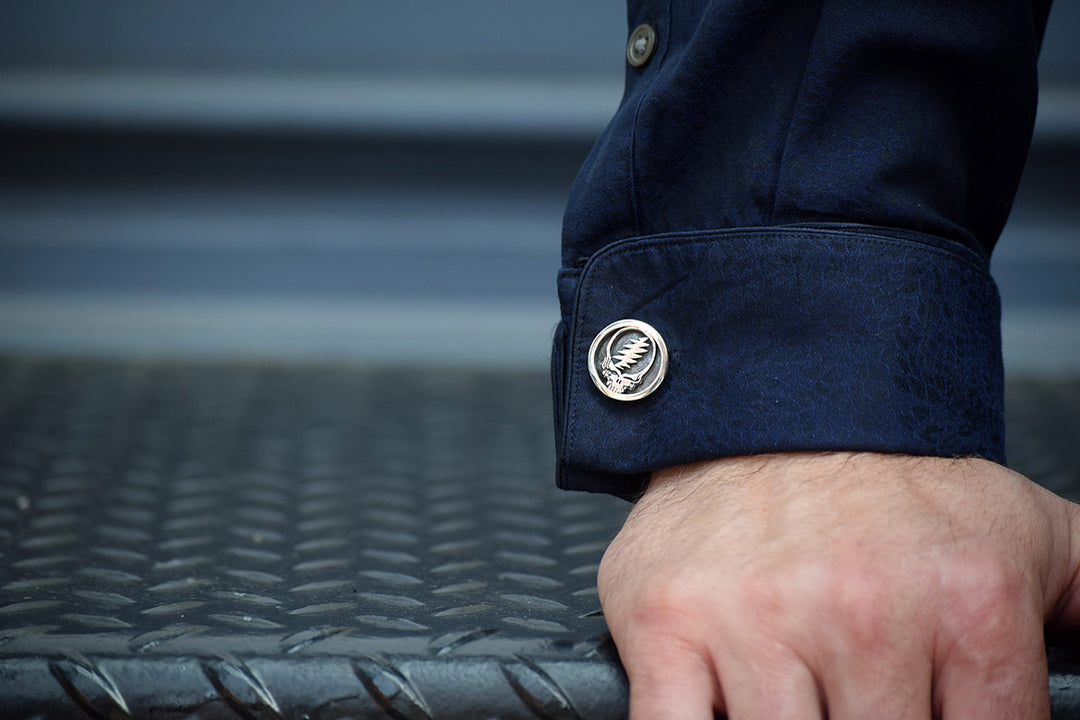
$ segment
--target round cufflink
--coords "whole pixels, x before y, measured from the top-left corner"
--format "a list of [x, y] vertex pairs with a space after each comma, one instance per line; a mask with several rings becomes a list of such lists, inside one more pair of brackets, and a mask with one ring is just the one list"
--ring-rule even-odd
[[633, 319], [623, 319], [608, 325], [592, 341], [588, 355], [589, 374], [596, 387], [607, 397], [621, 401], [639, 400], [653, 393], [663, 381], [666, 374], [668, 359], [667, 347], [661, 335], [649, 324]]
[[649, 24], [641, 24], [631, 32], [627, 47], [627, 60], [632, 67], [641, 67], [650, 59], [656, 47], [657, 41], [656, 31]]

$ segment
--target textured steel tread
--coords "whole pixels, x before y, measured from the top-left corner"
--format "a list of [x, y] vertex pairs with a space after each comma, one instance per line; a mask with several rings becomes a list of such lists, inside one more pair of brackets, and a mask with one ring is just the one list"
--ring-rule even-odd
[[[553, 488], [547, 379], [536, 373], [349, 368], [345, 367], [0, 360], [0, 712], [4, 717], [321, 718], [623, 718], [627, 685], [599, 611], [594, 582], [597, 563], [627, 506], [612, 498], [557, 492]], [[1012, 463], [1059, 492], [1076, 496], [1080, 486], [1074, 413], [1080, 408], [1080, 382], [1013, 382], [1010, 386]], [[1080, 651], [1064, 638], [1050, 649], [1055, 718], [1080, 718]]]

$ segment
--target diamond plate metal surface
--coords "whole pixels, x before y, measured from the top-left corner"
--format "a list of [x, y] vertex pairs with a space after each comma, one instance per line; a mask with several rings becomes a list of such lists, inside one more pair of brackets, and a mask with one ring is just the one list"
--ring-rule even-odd
[[[553, 490], [548, 383], [539, 373], [499, 371], [431, 371], [350, 367], [93, 362], [0, 359], [0, 705], [4, 717], [95, 718], [493, 718], [597, 719], [625, 717], [627, 685], [600, 613], [594, 584], [597, 563], [628, 506], [611, 498]], [[1013, 463], [1057, 491], [1077, 497], [1080, 485], [1075, 414], [1080, 408], [1080, 382], [1015, 382], [1009, 388]], [[1055, 718], [1080, 718], [1080, 655], [1074, 641], [1059, 639], [1051, 648]]]

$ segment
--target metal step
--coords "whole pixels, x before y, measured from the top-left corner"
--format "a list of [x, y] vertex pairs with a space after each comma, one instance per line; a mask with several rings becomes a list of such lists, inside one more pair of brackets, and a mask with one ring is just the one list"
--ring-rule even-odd
[[[554, 490], [548, 383], [543, 373], [460, 369], [444, 366], [434, 351], [423, 369], [339, 365], [0, 360], [0, 706], [10, 718], [155, 717], [244, 718], [625, 718], [628, 687], [599, 610], [595, 586], [596, 565], [628, 506], [615, 498]], [[1076, 459], [1080, 380], [1010, 382], [1010, 454], [1014, 466], [1059, 492], [1080, 499], [1080, 466]], [[1050, 637], [1051, 688], [1055, 720], [1080, 719], [1080, 638]]]

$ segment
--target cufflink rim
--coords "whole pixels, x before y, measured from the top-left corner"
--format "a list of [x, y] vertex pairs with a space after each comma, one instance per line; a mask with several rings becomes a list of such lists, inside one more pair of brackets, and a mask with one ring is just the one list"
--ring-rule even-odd
[[[602, 394], [611, 399], [624, 402], [640, 400], [654, 393], [664, 381], [668, 367], [668, 350], [664, 339], [654, 327], [640, 320], [629, 318], [624, 318], [609, 324], [596, 335], [590, 345], [587, 357], [589, 374], [594, 385]], [[643, 384], [632, 392], [614, 392], [601, 376], [599, 366], [605, 361], [598, 357], [602, 349], [607, 355], [606, 361], [611, 361], [611, 345], [622, 330], [632, 330], [640, 333], [652, 341], [655, 351], [649, 367], [642, 371]]]

